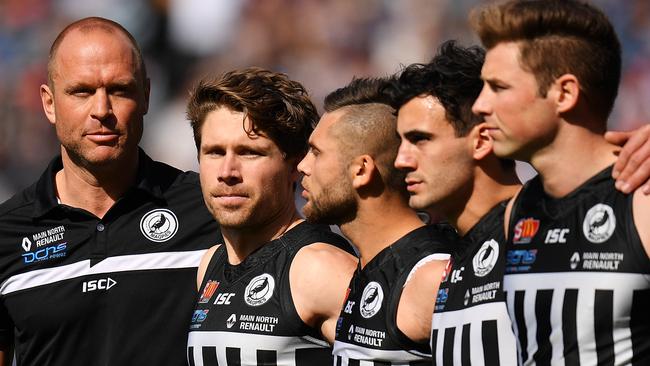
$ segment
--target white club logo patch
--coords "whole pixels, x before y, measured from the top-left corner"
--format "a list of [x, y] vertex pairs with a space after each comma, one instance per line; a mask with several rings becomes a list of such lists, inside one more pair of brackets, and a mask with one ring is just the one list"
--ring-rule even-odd
[[609, 205], [603, 204], [595, 204], [587, 213], [583, 222], [583, 233], [588, 240], [593, 243], [603, 243], [611, 237], [616, 227], [616, 219], [613, 210]]
[[375, 315], [381, 308], [384, 296], [382, 286], [378, 283], [373, 281], [373, 282], [368, 283], [363, 292], [361, 300], [361, 304], [359, 308], [361, 315], [365, 318], [369, 318]]
[[490, 273], [493, 268], [498, 260], [499, 252], [499, 244], [493, 239], [485, 242], [474, 256], [472, 261], [475, 275], [478, 277], [483, 277]]
[[147, 238], [155, 242], [164, 242], [172, 238], [176, 233], [178, 229], [178, 220], [174, 213], [167, 209], [154, 209], [143, 216], [140, 222], [141, 233]]
[[265, 273], [255, 277], [250, 281], [245, 290], [244, 299], [247, 304], [251, 306], [259, 306], [267, 302], [272, 297], [275, 285], [274, 278], [269, 274]]

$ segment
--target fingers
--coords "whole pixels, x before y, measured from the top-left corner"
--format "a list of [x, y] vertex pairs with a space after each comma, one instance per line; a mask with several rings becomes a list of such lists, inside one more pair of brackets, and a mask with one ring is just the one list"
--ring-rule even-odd
[[610, 142], [616, 144], [625, 143], [619, 154], [618, 159], [614, 166], [612, 175], [616, 180], [616, 188], [625, 193], [630, 193], [642, 185], [642, 191], [646, 194], [650, 194], [650, 125], [645, 125], [640, 128], [632, 132], [608, 132], [605, 137]]

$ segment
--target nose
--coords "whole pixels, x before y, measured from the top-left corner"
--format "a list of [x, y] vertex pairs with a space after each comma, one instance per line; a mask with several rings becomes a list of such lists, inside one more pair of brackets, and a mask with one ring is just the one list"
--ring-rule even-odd
[[400, 145], [394, 164], [397, 169], [406, 170], [414, 170], [416, 167], [416, 160], [412, 153], [411, 148], [408, 143], [403, 141]]
[[305, 156], [300, 162], [297, 166], [298, 171], [303, 174], [305, 175], [309, 175], [310, 173], [308, 168], [309, 166], [309, 161], [311, 157], [311, 153], [309, 151]]
[[242, 179], [239, 162], [235, 154], [226, 152], [223, 158], [220, 166], [218, 170], [218, 180], [230, 185], [238, 183], [242, 181]]
[[472, 107], [472, 112], [477, 115], [480, 116], [488, 115], [490, 112], [488, 100], [489, 88], [485, 83], [481, 91], [481, 92], [475, 101]]
[[93, 98], [93, 103], [92, 110], [91, 114], [93, 118], [100, 120], [104, 120], [108, 117], [113, 114], [112, 106], [111, 101], [107, 92], [105, 88], [100, 88], [95, 91]]

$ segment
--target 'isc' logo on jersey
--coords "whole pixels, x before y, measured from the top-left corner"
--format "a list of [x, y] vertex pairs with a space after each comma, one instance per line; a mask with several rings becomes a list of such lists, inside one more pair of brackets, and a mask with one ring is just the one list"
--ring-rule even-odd
[[520, 219], [516, 224], [514, 228], [514, 232], [513, 243], [518, 244], [523, 244], [530, 243], [532, 239], [538, 231], [540, 225], [540, 221], [536, 219], [532, 218], [526, 218], [524, 219]]

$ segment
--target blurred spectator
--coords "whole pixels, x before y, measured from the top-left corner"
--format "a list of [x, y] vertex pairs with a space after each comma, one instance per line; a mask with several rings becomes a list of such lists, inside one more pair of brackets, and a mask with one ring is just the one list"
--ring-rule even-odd
[[[285, 72], [305, 85], [318, 106], [328, 92], [347, 83], [353, 76], [388, 75], [413, 62], [425, 62], [433, 55], [438, 44], [449, 37], [467, 43], [477, 43], [467, 25], [468, 9], [484, 0], [240, 0], [116, 0], [109, 2], [97, 0], [0, 0], [0, 201], [4, 201], [14, 192], [36, 178], [58, 146], [52, 129], [43, 115], [38, 90], [46, 78], [47, 52], [55, 34], [70, 21], [90, 15], [102, 16], [119, 22], [135, 35], [143, 49], [152, 82], [151, 108], [145, 123], [144, 146], [153, 157], [185, 169], [196, 169], [195, 148], [184, 114], [187, 91], [194, 80], [208, 74], [215, 75], [234, 68], [255, 65]], [[591, 0], [610, 14], [623, 44], [624, 70], [618, 101], [610, 122], [611, 129], [632, 129], [650, 120], [650, 2], [644, 0], [623, 1]]]

